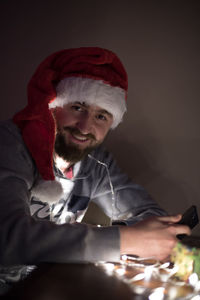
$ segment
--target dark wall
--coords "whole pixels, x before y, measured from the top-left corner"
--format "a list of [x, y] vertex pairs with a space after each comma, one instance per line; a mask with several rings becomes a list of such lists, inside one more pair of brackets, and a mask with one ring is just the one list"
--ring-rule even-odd
[[110, 0], [96, 1], [92, 0], [78, 1], [59, 0], [55, 1], [19, 1], [0, 0], [0, 35], [1, 39], [0, 58], [1, 105], [0, 119], [7, 119], [26, 105], [26, 85], [36, 67], [45, 57], [53, 52], [64, 48], [86, 46], [99, 46], [111, 49], [119, 55], [127, 70], [129, 77], [128, 112], [123, 123], [115, 131], [111, 133], [106, 141], [107, 146], [112, 150], [121, 167], [125, 171], [136, 181], [146, 187], [155, 199], [166, 209], [171, 213], [181, 212], [192, 204], [196, 204], [200, 210], [200, 192], [199, 188], [200, 172], [200, 123], [199, 119], [200, 107], [199, 101], [200, 91], [200, 80], [199, 76], [200, 60], [200, 1], [188, 0], [150, 1], [130, 0], [118, 1]]

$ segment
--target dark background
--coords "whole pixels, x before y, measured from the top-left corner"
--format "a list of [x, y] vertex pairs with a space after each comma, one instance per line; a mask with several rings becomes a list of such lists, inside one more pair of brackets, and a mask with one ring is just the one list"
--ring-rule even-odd
[[[152, 196], [170, 213], [183, 212], [190, 204], [196, 204], [200, 211], [200, 122], [199, 118], [200, 108], [200, 53], [200, 1], [188, 0], [156, 1], [128, 0], [118, 1], [114, 0], [98, 1], [92, 0], [76, 1], [58, 0], [54, 1], [36, 0], [17, 1], [0, 0], [0, 60], [1, 104], [0, 119], [7, 119], [26, 105], [26, 86], [37, 65], [47, 56], [53, 52], [66, 48], [85, 46], [98, 46], [107, 48], [117, 53], [126, 67], [129, 77], [128, 112], [123, 123], [116, 130], [111, 133], [106, 141], [108, 148], [112, 150], [122, 169], [127, 172], [132, 179], [146, 187]], [[198, 226], [196, 232], [200, 234]]]

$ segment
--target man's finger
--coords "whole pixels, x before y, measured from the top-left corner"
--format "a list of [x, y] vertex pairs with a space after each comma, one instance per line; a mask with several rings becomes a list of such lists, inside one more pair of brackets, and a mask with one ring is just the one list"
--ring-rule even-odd
[[158, 220], [164, 222], [175, 223], [181, 220], [182, 215], [180, 214], [176, 214], [178, 215], [170, 216], [164, 216], [158, 217]]
[[191, 231], [189, 227], [185, 225], [178, 225], [174, 228], [176, 228], [176, 235], [182, 234], [191, 235]]

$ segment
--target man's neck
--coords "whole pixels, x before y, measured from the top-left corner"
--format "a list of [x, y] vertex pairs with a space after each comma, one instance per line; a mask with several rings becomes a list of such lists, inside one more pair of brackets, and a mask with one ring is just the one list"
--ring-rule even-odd
[[56, 154], [55, 153], [54, 159], [56, 167], [64, 173], [66, 173], [64, 172], [72, 166], [72, 163], [68, 162]]

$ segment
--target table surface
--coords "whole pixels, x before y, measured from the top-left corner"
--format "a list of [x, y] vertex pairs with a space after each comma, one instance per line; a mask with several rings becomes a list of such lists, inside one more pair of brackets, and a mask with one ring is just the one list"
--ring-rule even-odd
[[93, 264], [87, 263], [89, 264], [62, 264], [51, 263], [49, 264], [43, 264], [37, 267], [24, 281], [17, 283], [7, 295], [1, 299], [30, 300], [63, 300], [67, 299], [74, 300], [78, 299], [105, 300], [109, 300], [113, 299], [118, 300], [145, 300], [145, 298], [140, 296], [134, 295], [129, 286], [117, 278], [116, 277], [107, 275], [103, 270]]

